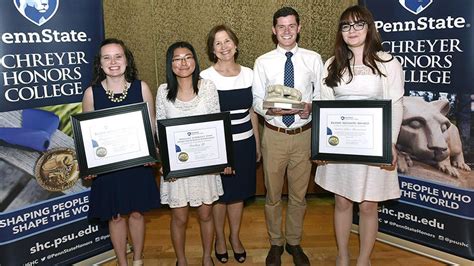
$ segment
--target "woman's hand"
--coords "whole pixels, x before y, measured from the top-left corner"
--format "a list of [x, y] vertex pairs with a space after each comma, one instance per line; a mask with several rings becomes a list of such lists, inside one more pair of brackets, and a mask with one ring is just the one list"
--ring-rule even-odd
[[234, 175], [235, 173], [235, 171], [231, 168], [233, 167], [226, 167], [222, 173], [222, 174], [227, 175]]
[[256, 149], [256, 161], [257, 163], [261, 161], [262, 156], [260, 146], [257, 146]]
[[84, 176], [83, 179], [86, 180], [91, 180], [96, 178], [98, 176], [96, 175], [86, 175], [88, 176]]
[[319, 166], [322, 165], [327, 165], [329, 162], [328, 161], [320, 160], [313, 160], [311, 161]]
[[[144, 166], [148, 166], [152, 167], [157, 165], [159, 163], [155, 162], [148, 162], [150, 163], [145, 163]], [[160, 156], [159, 152], [159, 148], [157, 146], [155, 147], [156, 153], [156, 157], [159, 158]]]
[[398, 152], [396, 148], [395, 144], [392, 144], [392, 161], [390, 165], [384, 164], [385, 165], [380, 165], [380, 168], [384, 170], [393, 171], [397, 169]]

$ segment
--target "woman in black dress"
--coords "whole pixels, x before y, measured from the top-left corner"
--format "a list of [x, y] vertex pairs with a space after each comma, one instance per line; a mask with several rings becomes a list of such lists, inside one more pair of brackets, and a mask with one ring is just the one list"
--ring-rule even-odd
[[[127, 265], [126, 250], [128, 232], [130, 233], [133, 250], [133, 265], [143, 265], [142, 256], [145, 232], [145, 221], [142, 213], [153, 208], [159, 207], [159, 201], [160, 197], [155, 179], [154, 171], [150, 164], [98, 175], [85, 177], [93, 180], [90, 195], [90, 200], [89, 218], [108, 222], [111, 239], [118, 261], [119, 265]], [[95, 110], [142, 102], [147, 102], [153, 130], [154, 128], [155, 114], [152, 94], [147, 84], [137, 79], [137, 71], [132, 54], [122, 41], [117, 39], [107, 39], [102, 42], [99, 52], [94, 61], [94, 69], [92, 85], [85, 90], [82, 103], [83, 113]], [[128, 226], [125, 217], [128, 216]]]

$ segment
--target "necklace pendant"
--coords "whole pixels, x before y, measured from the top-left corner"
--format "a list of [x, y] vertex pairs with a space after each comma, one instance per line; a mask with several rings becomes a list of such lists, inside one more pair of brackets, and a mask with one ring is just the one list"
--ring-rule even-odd
[[117, 97], [116, 98], [114, 92], [108, 89], [105, 89], [106, 93], [108, 96], [109, 100], [115, 103], [121, 102], [127, 97], [128, 91], [128, 87], [126, 82], [124, 85], [124, 88], [121, 95]]

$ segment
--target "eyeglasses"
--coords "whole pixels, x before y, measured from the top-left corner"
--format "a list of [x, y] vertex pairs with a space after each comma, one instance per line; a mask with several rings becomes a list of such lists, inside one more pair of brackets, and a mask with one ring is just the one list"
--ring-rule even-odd
[[184, 56], [186, 57], [173, 58], [171, 62], [176, 64], [186, 62], [186, 63], [194, 60], [194, 57], [192, 56]]
[[341, 25], [340, 28], [342, 32], [349, 32], [352, 26], [355, 31], [359, 31], [363, 29], [367, 23], [364, 21], [358, 21], [356, 22], [351, 24], [347, 23]]

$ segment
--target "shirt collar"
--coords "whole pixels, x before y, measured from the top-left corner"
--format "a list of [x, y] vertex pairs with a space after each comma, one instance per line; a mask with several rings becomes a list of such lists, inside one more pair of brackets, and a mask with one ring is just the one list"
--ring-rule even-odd
[[[276, 48], [279, 53], [286, 54], [284, 53], [288, 52], [288, 50], [286, 50], [278, 45], [277, 44], [277, 48]], [[296, 44], [295, 47], [294, 47], [290, 50], [289, 51], [290, 53], [291, 51], [294, 55], [298, 50], [298, 44]]]

